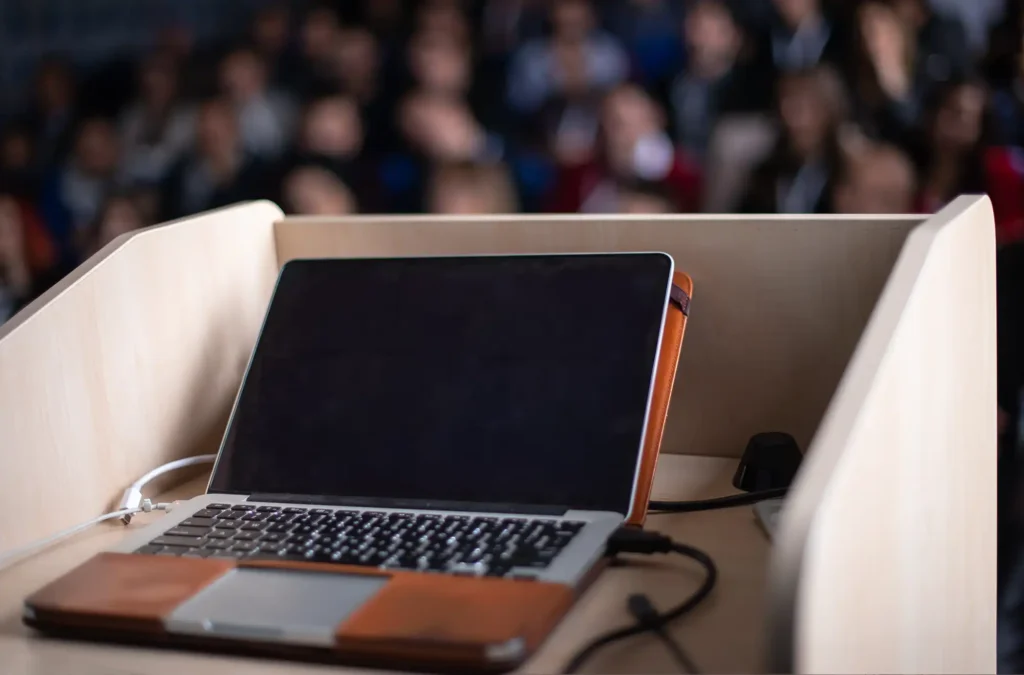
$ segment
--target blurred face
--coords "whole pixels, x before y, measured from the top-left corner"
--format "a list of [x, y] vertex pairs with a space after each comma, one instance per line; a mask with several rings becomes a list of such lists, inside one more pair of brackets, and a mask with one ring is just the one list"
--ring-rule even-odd
[[176, 76], [173, 63], [165, 59], [154, 59], [145, 64], [142, 71], [140, 84], [144, 100], [153, 107], [161, 108], [170, 104], [176, 95]]
[[44, 66], [39, 73], [36, 88], [37, 102], [44, 112], [57, 112], [70, 104], [73, 96], [71, 75], [62, 64], [51, 63]]
[[15, 132], [6, 134], [0, 144], [0, 166], [10, 169], [19, 169], [28, 167], [32, 159], [32, 145], [28, 135], [20, 132]]
[[439, 35], [427, 34], [415, 40], [410, 48], [410, 67], [413, 75], [421, 86], [426, 89], [447, 94], [458, 94], [466, 91], [470, 83], [470, 60], [468, 52], [450, 39], [446, 39]]
[[304, 128], [303, 143], [308, 151], [332, 157], [347, 157], [357, 154], [362, 144], [362, 125], [358, 110], [352, 100], [342, 97], [335, 97], [315, 103], [307, 112]]
[[819, 8], [819, 4], [818, 0], [773, 0], [775, 6], [779, 14], [786, 23], [793, 28], [797, 27], [805, 20], [817, 12]]
[[614, 170], [623, 175], [631, 173], [634, 159], [634, 152], [639, 141], [644, 137], [662, 130], [663, 122], [660, 112], [650, 98], [639, 87], [625, 86], [617, 89], [606, 97], [602, 114], [602, 126], [604, 134], [606, 155]]
[[563, 93], [568, 99], [577, 98], [586, 94], [590, 89], [585, 46], [582, 42], [563, 40], [554, 41], [553, 51]]
[[313, 60], [322, 60], [328, 57], [338, 34], [338, 20], [332, 12], [325, 10], [318, 10], [308, 15], [303, 25], [302, 34], [302, 48], [306, 57]]
[[145, 226], [135, 205], [128, 198], [118, 198], [110, 201], [105, 208], [100, 226], [100, 240], [98, 244], [102, 247], [119, 236], [133, 231]]
[[685, 40], [689, 50], [696, 60], [704, 62], [732, 61], [740, 47], [740, 34], [730, 15], [723, 5], [716, 1], [707, 1], [694, 5], [687, 15], [684, 25]]
[[114, 171], [118, 162], [119, 149], [116, 136], [112, 126], [108, 121], [101, 119], [93, 119], [85, 122], [78, 133], [75, 144], [75, 162], [79, 169], [86, 173], [97, 175], [107, 175]]
[[290, 16], [286, 6], [278, 6], [267, 9], [259, 13], [255, 19], [253, 26], [253, 37], [256, 44], [263, 53], [275, 54], [284, 50], [288, 44]]
[[590, 4], [585, 0], [560, 0], [555, 2], [552, 11], [552, 22], [556, 36], [566, 39], [577, 40], [585, 38], [594, 27], [594, 18]]
[[471, 159], [477, 151], [482, 140], [482, 132], [469, 110], [461, 101], [438, 95], [420, 92], [407, 98], [400, 111], [399, 124], [406, 139], [417, 149], [432, 159], [452, 161]]
[[824, 143], [829, 132], [830, 122], [830, 115], [823, 96], [817, 89], [815, 81], [809, 77], [794, 77], [783, 81], [780, 91], [779, 111], [782, 123], [793, 150], [803, 157], [809, 157], [818, 151]]
[[285, 183], [285, 196], [294, 213], [305, 215], [334, 215], [355, 213], [355, 206], [351, 194], [345, 185], [332, 174], [323, 169], [312, 167], [298, 169], [290, 174]]
[[457, 3], [444, 0], [435, 0], [422, 8], [418, 17], [418, 27], [420, 33], [440, 36], [457, 43], [463, 43], [469, 39], [469, 29], [465, 16]]
[[219, 101], [213, 101], [205, 103], [200, 111], [197, 122], [197, 128], [198, 146], [201, 153], [208, 156], [217, 156], [228, 153], [233, 153], [237, 147], [237, 129], [234, 111], [226, 103]]
[[372, 85], [377, 76], [379, 65], [378, 45], [372, 33], [361, 29], [351, 29], [340, 33], [335, 49], [335, 57], [336, 71], [341, 80], [354, 89], [360, 89], [367, 85]]
[[855, 160], [851, 166], [845, 181], [837, 186], [834, 196], [834, 206], [837, 213], [844, 214], [905, 214], [913, 211], [914, 178], [912, 169], [908, 161], [894, 154], [884, 153], [872, 153], [869, 157]]
[[266, 73], [263, 63], [259, 57], [250, 51], [240, 51], [229, 55], [222, 64], [220, 74], [221, 84], [225, 92], [234, 99], [240, 101], [250, 98], [263, 92], [266, 86]]
[[980, 88], [972, 85], [965, 85], [954, 90], [940, 108], [936, 116], [934, 128], [935, 146], [950, 150], [961, 151], [971, 149], [980, 141], [983, 114], [985, 102], [985, 94]]

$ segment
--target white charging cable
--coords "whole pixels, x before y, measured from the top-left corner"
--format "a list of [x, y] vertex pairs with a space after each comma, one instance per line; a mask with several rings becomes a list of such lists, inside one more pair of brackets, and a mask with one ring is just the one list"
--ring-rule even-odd
[[[170, 462], [148, 472], [129, 486], [123, 494], [117, 510], [131, 510], [139, 507], [143, 503], [142, 490], [147, 484], [168, 472], [196, 465], [215, 462], [216, 454], [208, 454], [184, 458]], [[122, 516], [123, 523], [128, 524], [136, 511], [132, 511]]]
[[22, 547], [0, 555], [0, 571], [15, 562], [100, 523], [119, 518], [126, 524], [130, 522], [132, 516], [140, 512], [171, 511], [177, 502], [167, 502], [153, 503], [150, 499], [142, 497], [142, 489], [155, 478], [174, 470], [215, 461], [216, 455], [209, 454], [190, 457], [170, 462], [147, 473], [126, 489], [117, 510], [102, 515]]

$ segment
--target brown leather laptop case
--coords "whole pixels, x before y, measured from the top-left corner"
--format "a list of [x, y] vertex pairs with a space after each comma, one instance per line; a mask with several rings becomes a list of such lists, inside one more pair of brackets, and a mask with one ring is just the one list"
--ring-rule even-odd
[[[166, 557], [105, 552], [99, 554], [30, 596], [25, 602], [25, 624], [62, 636], [204, 649], [291, 658], [337, 661], [355, 664], [434, 671], [504, 671], [517, 667], [533, 654], [568, 611], [587, 584], [577, 588], [541, 581], [431, 574], [319, 563]], [[386, 576], [389, 582], [336, 628], [334, 650], [266, 642], [247, 642], [173, 634], [166, 629], [165, 620], [182, 603], [235, 567], [288, 569], [333, 574]], [[692, 283], [687, 274], [675, 273], [671, 305], [667, 314], [633, 511], [628, 524], [639, 525], [644, 522], [688, 314]], [[599, 574], [600, 565], [588, 577], [588, 583]]]

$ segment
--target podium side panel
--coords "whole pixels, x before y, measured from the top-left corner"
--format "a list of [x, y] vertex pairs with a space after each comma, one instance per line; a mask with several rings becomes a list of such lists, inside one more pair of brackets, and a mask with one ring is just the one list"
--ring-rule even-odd
[[0, 329], [0, 553], [113, 509], [124, 488], [145, 472], [172, 459], [194, 453], [215, 452], [278, 271], [271, 224], [283, 214], [270, 202], [254, 202], [151, 228], [117, 239]]
[[996, 601], [996, 394], [995, 243], [991, 205], [987, 198], [963, 197], [913, 232], [830, 409], [784, 511], [771, 574], [774, 670], [822, 673], [978, 673], [995, 671]]
[[738, 457], [752, 434], [769, 430], [791, 432], [806, 449], [909, 231], [920, 222], [920, 218], [721, 217], [676, 215], [651, 217], [594, 216], [460, 217], [288, 218], [275, 226], [279, 260], [330, 256], [351, 257], [549, 252], [666, 251], [694, 281], [694, 296], [661, 452]]

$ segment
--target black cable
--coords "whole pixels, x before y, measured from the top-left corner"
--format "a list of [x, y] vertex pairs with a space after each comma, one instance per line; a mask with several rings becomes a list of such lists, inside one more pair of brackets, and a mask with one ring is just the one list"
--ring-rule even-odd
[[640, 625], [644, 625], [659, 638], [673, 657], [677, 661], [684, 671], [693, 675], [699, 675], [699, 670], [693, 661], [677, 641], [672, 636], [661, 621], [661, 616], [646, 594], [632, 594], [627, 603], [629, 609]]
[[673, 552], [692, 559], [704, 568], [706, 575], [700, 587], [684, 601], [667, 612], [658, 615], [658, 619], [644, 624], [635, 624], [610, 631], [596, 638], [586, 645], [570, 660], [564, 672], [568, 674], [575, 673], [597, 651], [613, 642], [660, 628], [691, 611], [705, 599], [714, 587], [717, 579], [717, 569], [712, 558], [702, 551], [688, 545], [674, 542], [671, 538], [661, 534], [627, 527], [623, 527], [616, 531], [608, 541], [606, 553], [611, 556], [622, 553], [648, 554]]
[[755, 504], [759, 502], [782, 497], [787, 494], [788, 488], [776, 488], [772, 489], [743, 493], [704, 500], [686, 501], [651, 501], [649, 507], [650, 513], [686, 513], [731, 508]]

